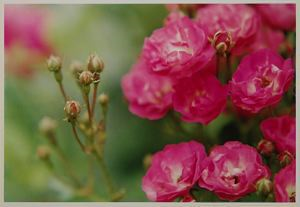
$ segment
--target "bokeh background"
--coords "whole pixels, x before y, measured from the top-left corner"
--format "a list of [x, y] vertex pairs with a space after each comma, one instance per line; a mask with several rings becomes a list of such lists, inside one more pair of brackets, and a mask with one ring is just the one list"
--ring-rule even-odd
[[[168, 14], [164, 5], [38, 5], [33, 6], [25, 5], [47, 13], [47, 21], [45, 21], [45, 35], [51, 46], [52, 51], [63, 57], [64, 84], [69, 95], [83, 103], [79, 90], [69, 70], [69, 66], [72, 60], [79, 60], [85, 62], [90, 52], [97, 52], [105, 61], [105, 69], [100, 86], [100, 91], [105, 92], [110, 96], [110, 102], [108, 118], [108, 137], [105, 152], [106, 162], [117, 185], [125, 188], [127, 193], [123, 201], [145, 201], [146, 197], [141, 189], [141, 179], [145, 171], [143, 165], [144, 156], [161, 148], [166, 142], [176, 142], [176, 139], [171, 139], [164, 135], [160, 122], [153, 122], [140, 119], [129, 112], [121, 91], [120, 82], [121, 78], [130, 68], [137, 58], [143, 43], [144, 37], [149, 36], [154, 29], [162, 26], [164, 17]], [[45, 62], [47, 57], [38, 57], [38, 61], [28, 66], [31, 72], [22, 72], [10, 66], [23, 56], [32, 59], [37, 58], [35, 54], [28, 52], [24, 52], [16, 46], [14, 53], [5, 51], [5, 189], [5, 201], [75, 201], [79, 199], [73, 196], [69, 189], [55, 179], [36, 155], [36, 146], [47, 142], [38, 130], [38, 123], [43, 116], [47, 115], [59, 121], [58, 133], [59, 141], [69, 158], [72, 158], [72, 165], [80, 175], [86, 175], [86, 159], [73, 139], [69, 124], [64, 121], [63, 100], [53, 77], [47, 70]], [[99, 181], [95, 191], [102, 192], [104, 187]], [[19, 65], [14, 67], [22, 67], [23, 61]]]

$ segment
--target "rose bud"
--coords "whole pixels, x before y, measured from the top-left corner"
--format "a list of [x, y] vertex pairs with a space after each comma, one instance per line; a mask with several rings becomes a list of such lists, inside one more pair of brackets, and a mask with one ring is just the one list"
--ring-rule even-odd
[[196, 202], [196, 200], [189, 194], [188, 194], [182, 198], [181, 202]]
[[81, 108], [80, 104], [76, 101], [72, 100], [71, 101], [67, 101], [65, 105], [64, 110], [68, 119], [70, 120], [68, 121], [76, 119], [79, 114], [80, 114]]
[[288, 151], [284, 151], [282, 152], [278, 155], [278, 159], [280, 163], [282, 166], [286, 166], [291, 163], [294, 159], [294, 156]]
[[273, 186], [272, 182], [268, 179], [266, 178], [264, 178], [260, 180], [256, 183], [256, 188], [258, 193], [263, 195], [267, 195], [268, 194], [272, 191]]
[[271, 155], [275, 148], [273, 143], [271, 141], [264, 139], [263, 139], [258, 143], [257, 148], [258, 152], [264, 155], [269, 156]]
[[50, 156], [51, 152], [48, 146], [39, 146], [37, 149], [37, 155], [40, 159], [44, 160], [48, 160]]
[[49, 71], [54, 72], [58, 72], [60, 71], [62, 66], [62, 62], [61, 58], [57, 56], [51, 55], [47, 61], [47, 66]]
[[93, 74], [89, 71], [84, 71], [80, 74], [79, 78], [79, 82], [83, 85], [86, 86], [90, 85], [93, 81]]
[[276, 202], [295, 202], [296, 192], [296, 162], [295, 160], [290, 164], [282, 169], [276, 174], [275, 173], [274, 182], [274, 190], [275, 198]]
[[99, 103], [103, 106], [106, 106], [108, 104], [109, 100], [108, 94], [107, 96], [105, 93], [103, 93], [99, 95], [98, 99]]
[[100, 73], [101, 72], [103, 71], [104, 67], [104, 63], [102, 59], [96, 54], [94, 54], [96, 53], [92, 54], [88, 57], [87, 66], [88, 70], [93, 73], [96, 72]]
[[45, 116], [46, 117], [43, 117], [39, 124], [39, 128], [40, 132], [41, 132], [46, 135], [49, 134], [53, 133], [56, 130], [57, 126], [57, 122], [53, 119], [49, 117]]
[[79, 79], [80, 74], [84, 71], [84, 67], [82, 63], [78, 61], [73, 61], [70, 66], [70, 70], [71, 70], [73, 74], [76, 79]]
[[234, 43], [232, 39], [232, 36], [230, 32], [223, 31], [219, 31], [215, 33], [212, 39], [210, 37], [209, 40], [214, 48], [215, 48], [217, 53], [224, 56], [229, 53], [231, 49], [234, 45]]

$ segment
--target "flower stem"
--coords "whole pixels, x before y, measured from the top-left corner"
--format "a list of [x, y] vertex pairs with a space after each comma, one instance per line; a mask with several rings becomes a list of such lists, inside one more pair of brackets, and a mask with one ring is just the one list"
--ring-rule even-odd
[[59, 88], [64, 98], [64, 99], [66, 103], [68, 99], [63, 85], [62, 82], [58, 82]]
[[92, 107], [91, 111], [92, 117], [94, 114], [94, 112], [96, 103], [97, 95], [97, 91], [99, 83], [95, 83], [94, 85], [93, 96]]
[[88, 94], [84, 93], [84, 99], [87, 106], [88, 114], [89, 121], [91, 128], [92, 126], [92, 115], [89, 99]]
[[80, 146], [80, 147], [84, 153], [86, 153], [85, 148], [85, 147], [80, 140], [76, 129], [75, 124], [74, 122], [71, 122], [72, 128], [73, 133], [76, 140]]
[[114, 192], [115, 192], [112, 180], [107, 168], [107, 167], [102, 157], [96, 152], [94, 154], [98, 162], [100, 169], [102, 173], [102, 176], [103, 180], [106, 184], [107, 190], [111, 198], [115, 197], [114, 196]]

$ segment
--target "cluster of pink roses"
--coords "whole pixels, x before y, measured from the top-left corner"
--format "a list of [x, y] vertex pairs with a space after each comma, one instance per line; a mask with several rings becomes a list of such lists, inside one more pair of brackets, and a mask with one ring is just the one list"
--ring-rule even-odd
[[[182, 121], [199, 123], [207, 125], [219, 116], [226, 109], [227, 99], [230, 98], [238, 113], [247, 114], [257, 114], [266, 108], [272, 108], [278, 105], [294, 78], [294, 70], [291, 58], [285, 59], [277, 52], [285, 41], [284, 31], [295, 31], [295, 5], [268, 5], [212, 4], [210, 5], [168, 5], [170, 15], [165, 19], [163, 27], [154, 31], [151, 36], [145, 39], [141, 55], [131, 71], [123, 77], [122, 86], [124, 94], [129, 103], [129, 110], [137, 116], [153, 120], [163, 118], [171, 109], [180, 113]], [[287, 115], [265, 119], [260, 125], [264, 138], [260, 143], [257, 149], [237, 141], [230, 141], [221, 146], [215, 146], [207, 156], [203, 145], [194, 141], [172, 145], [168, 145], [160, 152], [154, 154], [151, 165], [143, 179], [142, 187], [148, 198], [153, 201], [172, 201], [179, 197], [183, 201], [194, 201], [193, 196], [189, 193], [195, 185], [215, 193], [220, 199], [234, 201], [259, 189], [273, 183], [276, 202], [287, 202], [295, 200], [295, 118]], [[274, 147], [279, 155], [279, 159], [286, 167], [282, 169], [275, 175], [274, 182], [270, 182], [272, 173], [264, 163], [258, 151], [266, 155], [274, 152]], [[221, 81], [219, 75], [224, 72], [230, 76], [225, 81]], [[227, 60], [226, 71], [222, 70], [222, 58]], [[231, 60], [237, 62], [236, 68], [232, 68]]]
[[[255, 114], [267, 107], [275, 106], [279, 102], [293, 80], [294, 70], [290, 59], [284, 60], [275, 50], [267, 48], [269, 37], [261, 37], [261, 33], [265, 34], [264, 30], [269, 30], [274, 27], [262, 28], [262, 24], [266, 24], [259, 13], [260, 9], [265, 11], [264, 7], [258, 9], [245, 5], [207, 5], [198, 9], [194, 20], [175, 10], [170, 15], [166, 22], [165, 26], [154, 31], [150, 37], [145, 39], [144, 46], [140, 58], [131, 71], [122, 79], [122, 87], [129, 104], [130, 111], [138, 116], [152, 120], [164, 117], [171, 108], [180, 113], [184, 121], [207, 124], [214, 120], [224, 109], [229, 95], [233, 103], [238, 109], [248, 113]], [[237, 57], [250, 51], [251, 53], [243, 57], [234, 74], [226, 85], [222, 85], [216, 76], [218, 66], [215, 61], [220, 56], [219, 52]], [[287, 22], [294, 18], [286, 18]], [[277, 44], [272, 42], [272, 47]]]

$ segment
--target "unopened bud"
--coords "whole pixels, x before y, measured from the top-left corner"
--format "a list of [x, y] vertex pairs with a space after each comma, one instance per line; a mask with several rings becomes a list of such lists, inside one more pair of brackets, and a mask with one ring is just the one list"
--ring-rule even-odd
[[93, 74], [89, 71], [84, 71], [80, 74], [79, 79], [79, 81], [81, 84], [86, 86], [91, 84], [93, 81]]
[[223, 31], [219, 31], [214, 34], [213, 38], [210, 38], [209, 40], [214, 48], [216, 49], [217, 53], [222, 55], [226, 56], [226, 54], [230, 52], [230, 51], [234, 45], [234, 43], [232, 39], [231, 33], [229, 32]]
[[80, 113], [81, 109], [81, 107], [79, 103], [77, 101], [71, 100], [72, 101], [67, 101], [65, 105], [64, 110], [68, 119], [69, 119], [69, 121], [76, 119]]
[[84, 71], [84, 67], [82, 63], [78, 61], [73, 61], [70, 66], [70, 70], [71, 70], [73, 74], [76, 79], [79, 79], [79, 75]]
[[99, 103], [103, 106], [106, 106], [108, 104], [109, 100], [109, 99], [108, 95], [107, 95], [103, 93], [99, 95], [98, 99]]
[[45, 160], [49, 159], [51, 152], [49, 148], [50, 147], [44, 146], [39, 146], [37, 149], [37, 155], [40, 159]]
[[280, 165], [284, 167], [285, 166], [286, 166], [291, 163], [294, 159], [293, 153], [292, 155], [289, 151], [284, 151], [282, 152], [278, 155], [278, 159], [280, 163]]
[[61, 58], [57, 56], [52, 55], [48, 58], [47, 63], [48, 70], [52, 72], [56, 72], [60, 71], [62, 66], [62, 62]]
[[39, 124], [39, 129], [41, 133], [45, 134], [49, 134], [54, 132], [57, 127], [57, 122], [53, 119], [49, 117], [45, 116], [46, 117], [43, 117]]
[[87, 64], [88, 64], [87, 66], [89, 71], [93, 73], [96, 72], [100, 73], [101, 72], [103, 71], [104, 67], [104, 63], [102, 59], [96, 54], [91, 54], [88, 58]]
[[271, 141], [264, 139], [263, 139], [258, 143], [257, 148], [258, 152], [264, 155], [269, 156], [271, 155], [275, 148], [273, 143]]
[[273, 184], [270, 180], [266, 178], [263, 178], [257, 182], [256, 185], [257, 192], [261, 194], [265, 195], [269, 194], [272, 190], [273, 186]]
[[152, 155], [151, 154], [147, 154], [144, 158], [143, 160], [144, 168], [147, 169], [151, 166], [152, 160]]

